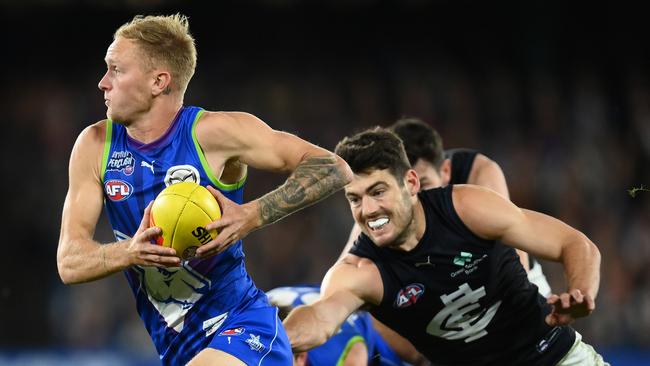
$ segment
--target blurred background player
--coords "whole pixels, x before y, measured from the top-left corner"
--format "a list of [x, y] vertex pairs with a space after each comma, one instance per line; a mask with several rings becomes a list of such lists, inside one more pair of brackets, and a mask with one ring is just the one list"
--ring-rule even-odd
[[[409, 162], [418, 175], [422, 190], [443, 187], [449, 184], [474, 184], [487, 187], [509, 199], [509, 193], [505, 177], [499, 164], [482, 154], [470, 149], [455, 149], [443, 150], [443, 141], [437, 131], [427, 123], [417, 118], [410, 117], [401, 119], [387, 128], [394, 132], [402, 139]], [[551, 289], [541, 267], [540, 263], [523, 251], [517, 250], [522, 265], [527, 271], [529, 280], [538, 287], [539, 293], [546, 297], [551, 294]], [[355, 224], [340, 258], [344, 257], [362, 230]]]
[[[355, 178], [344, 188], [354, 219], [363, 230], [349, 253], [331, 267], [323, 281], [321, 298], [314, 303], [294, 309], [284, 321], [294, 351], [306, 351], [321, 344], [334, 334], [339, 325], [354, 311], [366, 307], [373, 316], [407, 339], [434, 364], [457, 365], [607, 365], [599, 355], [568, 325], [578, 318], [587, 316], [594, 312], [600, 277], [600, 254], [596, 246], [581, 232], [552, 217], [518, 207], [492, 190], [475, 185], [456, 185], [421, 191], [417, 174], [411, 167], [399, 137], [385, 129], [376, 128], [343, 139], [334, 150], [349, 163]], [[529, 282], [516, 254], [514, 247], [564, 264], [568, 291], [545, 299]]]
[[[105, 57], [107, 70], [98, 85], [104, 95], [108, 118], [86, 128], [78, 137], [70, 158], [68, 191], [64, 206], [57, 257], [59, 275], [65, 284], [93, 281], [123, 270], [136, 298], [137, 309], [164, 365], [243, 365], [252, 364], [287, 365], [291, 363], [291, 351], [275, 307], [270, 306], [264, 293], [255, 286], [245, 268], [241, 239], [253, 230], [272, 223], [339, 190], [349, 181], [349, 168], [339, 157], [291, 134], [275, 131], [253, 115], [239, 112], [211, 112], [183, 104], [185, 92], [196, 66], [196, 50], [186, 17], [178, 14], [171, 16], [137, 16], [116, 31]], [[208, 230], [217, 229], [220, 235], [197, 250], [197, 259], [181, 263], [173, 249], [151, 244], [153, 238], [160, 234], [160, 228], [149, 227], [150, 203], [165, 186], [181, 181], [191, 181], [208, 187], [219, 202], [224, 217], [206, 226]], [[243, 204], [243, 189], [249, 165], [259, 169], [291, 173], [285, 184], [260, 198]], [[92, 238], [104, 203], [117, 242], [102, 245]], [[244, 329], [237, 335], [232, 329]]]
[[[397, 366], [406, 365], [388, 345], [381, 336], [373, 327], [371, 315], [364, 311], [356, 311], [341, 326], [341, 328], [335, 335], [322, 345], [307, 352], [301, 352], [294, 355], [294, 366], [326, 366], [335, 365], [354, 366], [370, 365], [383, 366]], [[304, 286], [290, 286], [274, 288], [266, 293], [271, 304], [279, 308], [280, 317], [284, 319], [289, 312], [300, 305], [310, 305], [320, 297], [320, 286], [312, 285]], [[418, 354], [412, 356], [411, 364], [424, 364], [425, 360]]]

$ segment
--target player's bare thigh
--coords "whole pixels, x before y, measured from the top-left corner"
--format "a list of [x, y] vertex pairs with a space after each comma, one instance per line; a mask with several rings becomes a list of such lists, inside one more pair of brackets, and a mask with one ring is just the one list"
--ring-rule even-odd
[[246, 364], [237, 358], [229, 354], [219, 350], [211, 348], [206, 348], [197, 354], [186, 366], [230, 366], [246, 366]]

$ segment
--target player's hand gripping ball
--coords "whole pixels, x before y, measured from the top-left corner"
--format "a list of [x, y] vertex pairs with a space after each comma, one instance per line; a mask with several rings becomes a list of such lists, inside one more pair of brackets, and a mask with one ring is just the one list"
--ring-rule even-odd
[[212, 194], [204, 187], [192, 182], [182, 182], [169, 186], [159, 193], [155, 200], [151, 209], [150, 224], [161, 228], [162, 232], [156, 239], [157, 244], [173, 248], [182, 260], [188, 260], [195, 256], [195, 252], [198, 247], [216, 238], [217, 234], [216, 230], [207, 231], [205, 225], [221, 217], [220, 207]]

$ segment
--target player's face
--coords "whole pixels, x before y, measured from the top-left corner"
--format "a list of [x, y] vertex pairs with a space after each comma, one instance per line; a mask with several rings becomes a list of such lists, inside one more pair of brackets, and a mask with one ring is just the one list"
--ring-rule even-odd
[[151, 89], [151, 84], [154, 80], [151, 71], [147, 71], [142, 53], [134, 41], [119, 37], [108, 47], [105, 60], [108, 69], [97, 86], [104, 92], [104, 97], [107, 108], [107, 117], [117, 122], [128, 125], [141, 114], [149, 110], [152, 98]]
[[440, 170], [436, 169], [431, 163], [422, 159], [418, 159], [413, 167], [419, 177], [421, 190], [426, 190], [446, 186], [449, 181], [449, 173], [450, 163], [448, 159], [444, 161]]
[[345, 187], [345, 193], [355, 220], [364, 233], [369, 236], [376, 245], [396, 247], [404, 243], [414, 231], [414, 206], [417, 201], [417, 193], [420, 188], [416, 173], [412, 170], [408, 171], [402, 182], [398, 183], [397, 179], [387, 170], [375, 170], [370, 173], [355, 175], [353, 180]]

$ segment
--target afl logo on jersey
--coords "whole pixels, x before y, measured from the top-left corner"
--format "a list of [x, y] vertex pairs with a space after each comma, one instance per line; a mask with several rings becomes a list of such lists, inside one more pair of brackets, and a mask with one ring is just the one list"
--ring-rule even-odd
[[418, 283], [414, 283], [405, 287], [399, 291], [395, 300], [394, 305], [395, 308], [404, 308], [415, 304], [424, 292], [424, 285]]
[[166, 187], [176, 183], [185, 182], [192, 182], [200, 184], [200, 175], [198, 171], [194, 166], [190, 165], [176, 165], [178, 166], [173, 166], [167, 170], [166, 175], [164, 180]]
[[105, 185], [105, 191], [109, 199], [116, 202], [125, 200], [130, 197], [133, 191], [133, 187], [127, 182], [120, 180], [114, 179], [106, 182]]

